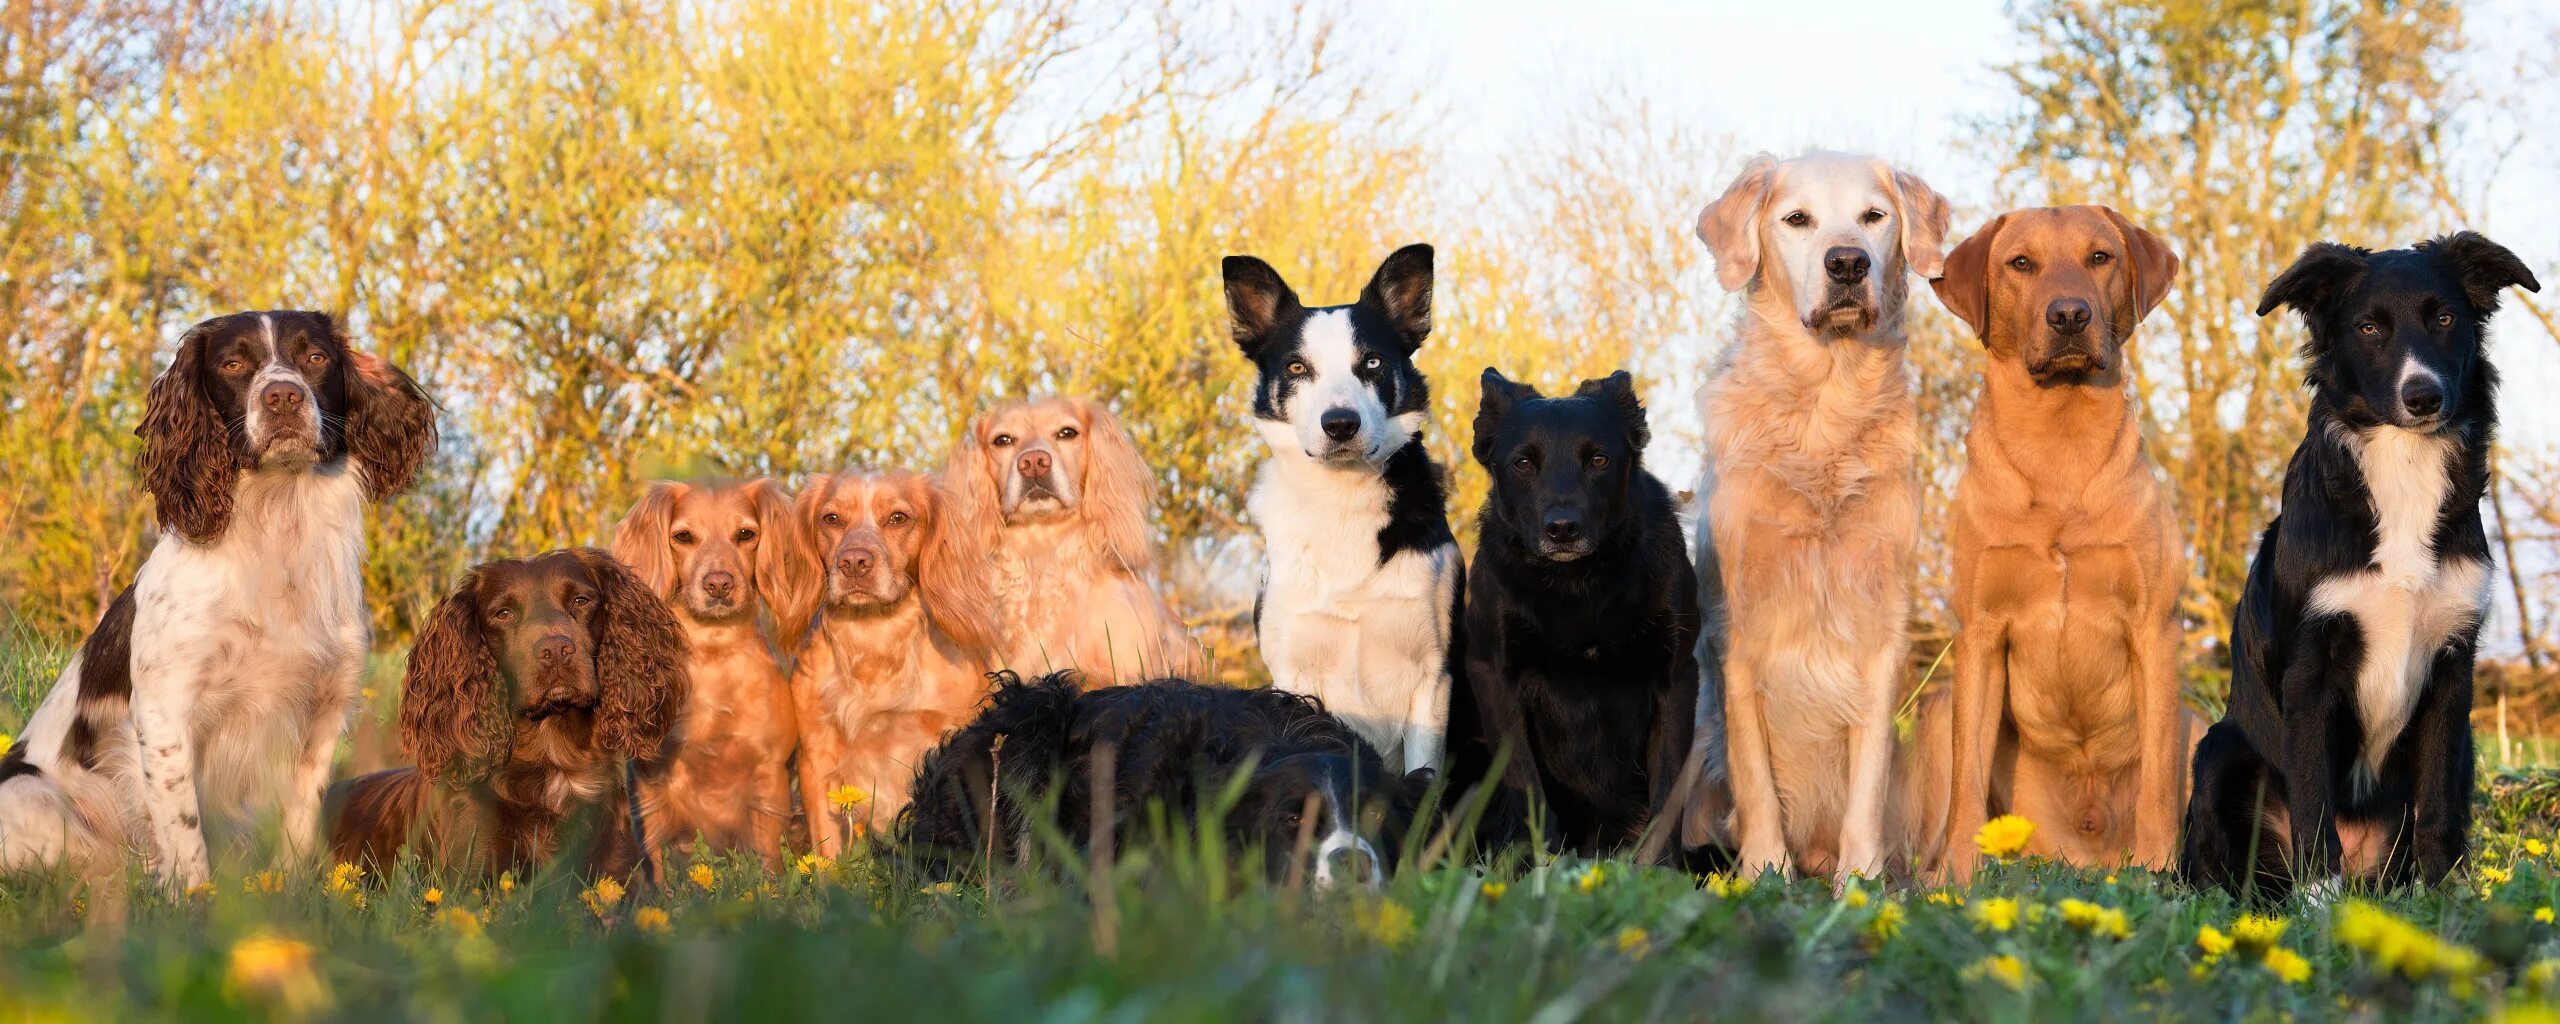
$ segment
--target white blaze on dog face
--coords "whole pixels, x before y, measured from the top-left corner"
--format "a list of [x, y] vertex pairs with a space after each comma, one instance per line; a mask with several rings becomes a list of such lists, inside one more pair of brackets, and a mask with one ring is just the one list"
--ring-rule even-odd
[[1301, 327], [1297, 344], [1265, 372], [1263, 402], [1279, 413], [1279, 419], [1257, 418], [1257, 425], [1276, 452], [1342, 465], [1382, 463], [1421, 429], [1423, 411], [1410, 393], [1420, 391], [1404, 380], [1414, 372], [1403, 357], [1374, 336], [1364, 340], [1357, 318], [1358, 306], [1310, 311]]
[[1316, 888], [1329, 888], [1337, 884], [1352, 883], [1374, 890], [1380, 886], [1383, 864], [1376, 850], [1353, 828], [1354, 822], [1337, 783], [1329, 779], [1321, 791], [1320, 810], [1324, 831], [1315, 847], [1313, 880]]
[[309, 465], [320, 457], [322, 418], [317, 390], [293, 357], [298, 348], [323, 360], [314, 367], [325, 367], [330, 354], [314, 352], [318, 346], [309, 338], [293, 339], [299, 343], [291, 346], [280, 338], [273, 314], [259, 313], [258, 345], [243, 345], [233, 349], [233, 360], [256, 355], [258, 364], [243, 393], [245, 434], [260, 466], [292, 469]]

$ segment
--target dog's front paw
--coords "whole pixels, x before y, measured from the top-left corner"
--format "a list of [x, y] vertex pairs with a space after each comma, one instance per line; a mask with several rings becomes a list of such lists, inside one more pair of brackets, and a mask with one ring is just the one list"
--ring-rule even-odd
[[1745, 879], [1756, 879], [1773, 871], [1781, 881], [1792, 876], [1793, 870], [1791, 859], [1782, 842], [1745, 840], [1736, 863], [1736, 876]]
[[2340, 876], [2330, 875], [2296, 889], [2295, 896], [2305, 909], [2314, 910], [2326, 907], [2337, 899], [2343, 890], [2343, 882]]

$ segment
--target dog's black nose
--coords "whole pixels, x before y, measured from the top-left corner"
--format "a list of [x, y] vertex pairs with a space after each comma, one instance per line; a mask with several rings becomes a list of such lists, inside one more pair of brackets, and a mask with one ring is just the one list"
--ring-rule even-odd
[[1052, 462], [1050, 454], [1043, 451], [1029, 451], [1020, 456], [1017, 461], [1017, 470], [1022, 477], [1034, 479], [1046, 477], [1050, 473]]
[[2443, 393], [2440, 385], [2433, 377], [2417, 376], [2404, 381], [2401, 391], [2401, 400], [2404, 407], [2411, 416], [2422, 418], [2433, 416], [2443, 408]]
[[260, 401], [267, 412], [275, 414], [289, 413], [298, 410], [305, 400], [304, 389], [297, 384], [285, 381], [274, 381], [265, 385], [260, 392]]
[[1336, 441], [1347, 441], [1358, 433], [1360, 426], [1360, 418], [1354, 410], [1337, 408], [1325, 411], [1321, 416], [1319, 423], [1324, 434], [1330, 439]]
[[2048, 305], [2045, 318], [2048, 325], [2055, 332], [2066, 335], [2075, 335], [2085, 329], [2092, 319], [2092, 308], [2086, 300], [2075, 298], [2056, 299]]
[[724, 599], [730, 597], [735, 591], [737, 579], [734, 573], [724, 571], [716, 571], [705, 574], [702, 580], [702, 588], [707, 596]]
[[576, 645], [571, 638], [561, 635], [552, 635], [540, 639], [535, 643], [534, 654], [537, 662], [544, 665], [550, 665], [567, 662], [575, 653]]
[[1366, 883], [1375, 879], [1377, 874], [1377, 862], [1368, 849], [1357, 846], [1347, 846], [1332, 851], [1325, 857], [1336, 882]]
[[1583, 530], [1578, 519], [1570, 516], [1555, 516], [1548, 518], [1543, 527], [1543, 534], [1548, 541], [1560, 543], [1571, 542], [1579, 539]]
[[1824, 266], [1829, 279], [1841, 284], [1853, 284], [1863, 281], [1868, 275], [1872, 261], [1863, 249], [1847, 246], [1838, 246], [1827, 250], [1824, 260]]

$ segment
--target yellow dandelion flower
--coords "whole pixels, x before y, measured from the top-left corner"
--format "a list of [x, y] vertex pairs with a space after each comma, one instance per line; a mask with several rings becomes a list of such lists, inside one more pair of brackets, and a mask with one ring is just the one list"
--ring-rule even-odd
[[444, 895], [440, 888], [430, 887], [420, 897], [423, 904], [430, 909], [438, 907], [443, 903]]
[[2547, 906], [2540, 906], [2535, 909], [2532, 916], [2535, 922], [2549, 924], [2555, 922], [2555, 912], [2553, 907]]
[[1631, 958], [1641, 960], [1650, 953], [1650, 934], [1643, 928], [1630, 926], [1620, 930], [1616, 939], [1616, 945], [1619, 952]]
[[2560, 1009], [2544, 1004], [2511, 1003], [2486, 1019], [2489, 1024], [2560, 1024]]
[[1899, 934], [1907, 915], [1902, 903], [1888, 901], [1878, 905], [1875, 915], [1868, 925], [1866, 932], [1875, 942], [1880, 943], [1891, 940]]
[[217, 887], [211, 882], [207, 881], [189, 886], [185, 892], [185, 896], [190, 900], [200, 900], [209, 899], [215, 895]]
[[1710, 893], [1720, 898], [1730, 899], [1742, 897], [1750, 892], [1754, 884], [1752, 879], [1720, 873], [1713, 873], [1704, 878], [1704, 886]]
[[360, 687], [360, 695], [362, 700], [369, 703], [377, 697], [377, 692], [375, 688], [370, 686]]
[[1946, 889], [1940, 889], [1928, 893], [1925, 901], [1933, 905], [1956, 907], [1964, 905], [1966, 901], [1962, 895], [1952, 890]]
[[672, 930], [670, 913], [663, 909], [655, 906], [642, 908], [636, 911], [632, 919], [634, 925], [639, 931], [650, 934], [661, 935], [669, 934]]
[[315, 951], [308, 943], [262, 933], [235, 943], [229, 953], [226, 980], [228, 990], [234, 995], [280, 1006], [290, 1016], [302, 1016], [321, 1008], [328, 1003], [327, 990], [313, 969]]
[[281, 872], [271, 870], [244, 877], [241, 890], [248, 894], [274, 894], [283, 892], [284, 877]]
[[2498, 850], [2493, 847], [2487, 847], [2480, 850], [2477, 856], [2479, 860], [2486, 861], [2494, 861], [2500, 859], [2500, 854]]
[[1606, 880], [1605, 872], [1601, 865], [1594, 863], [1583, 868], [1574, 878], [1574, 885], [1579, 892], [1587, 894], [1599, 888]]
[[2536, 838], [2526, 838], [2522, 844], [2524, 852], [2529, 856], [2539, 858], [2547, 854], [2549, 849], [2543, 840]]
[[599, 920], [607, 917], [625, 893], [624, 887], [614, 879], [608, 877], [597, 880], [592, 887], [582, 893], [580, 899]]
[[924, 895], [943, 896], [956, 895], [958, 891], [956, 885], [948, 880], [928, 885], [920, 889], [919, 893]]
[[2560, 983], [2560, 959], [2543, 959], [2532, 964], [2525, 970], [2523, 977], [2528, 987], [2535, 992], [2548, 994], [2554, 991], [2556, 983]]
[[2103, 877], [2103, 884], [2110, 886], [2114, 886], [2118, 884], [2118, 875], [2111, 873]]
[[2065, 925], [2092, 936], [2121, 940], [2130, 938], [2131, 931], [2128, 918], [2122, 910], [2076, 899], [2066, 899], [2057, 904]]
[[2024, 963], [2015, 955], [2003, 954], [1983, 958], [1964, 969], [1963, 977], [1968, 980], [1992, 980], [2014, 991], [2024, 991], [2028, 980]]
[[335, 865], [324, 884], [326, 890], [333, 893], [340, 893], [351, 889], [360, 883], [366, 873], [361, 866], [350, 863], [340, 863]]
[[2194, 942], [2200, 953], [2201, 961], [2205, 964], [2215, 963], [2235, 948], [2236, 940], [2210, 925], [2202, 925], [2199, 929]]
[[860, 788], [849, 784], [836, 786], [827, 790], [827, 798], [830, 804], [842, 812], [851, 812], [859, 805], [869, 800], [869, 795]]
[[2005, 932], [2012, 930], [2020, 919], [2021, 909], [2019, 902], [2013, 898], [1995, 897], [1977, 901], [1968, 908], [1967, 914], [1978, 930]]
[[2279, 946], [2268, 949], [2261, 964], [2287, 985], [2299, 985], [2306, 981], [2312, 973], [2311, 965], [2306, 959], [2294, 951]]
[[2016, 856], [2024, 850], [2035, 830], [2033, 823], [2018, 815], [2010, 814], [1995, 818], [1985, 823], [1975, 834], [1974, 841], [1983, 855], [2003, 860]]
[[13, 737], [9, 734], [4, 732], [0, 732], [0, 752], [5, 752], [13, 746], [15, 741]]
[[804, 877], [814, 876], [820, 868], [827, 866], [827, 860], [814, 853], [802, 854], [794, 863], [798, 874]]
[[482, 935], [486, 921], [483, 917], [458, 907], [441, 909], [432, 916], [434, 920], [459, 935], [466, 937]]
[[2290, 924], [2286, 919], [2262, 915], [2243, 915], [2232, 924], [2232, 940], [2239, 948], [2252, 955], [2259, 955], [2279, 942]]
[[2484, 866], [2477, 870], [2477, 876], [2482, 882], [2493, 886], [2506, 884], [2512, 880], [2513, 872], [2509, 869]]
[[2480, 955], [2469, 947], [2446, 941], [2363, 900], [2348, 900], [2336, 911], [2332, 931], [2336, 941], [2366, 953], [2379, 968], [2417, 981], [2435, 977], [2463, 983], [2482, 970]]
[[1500, 901], [1507, 892], [1507, 883], [1496, 881], [1486, 881], [1479, 886], [1479, 895], [1488, 902]]
[[1852, 909], [1860, 909], [1866, 907], [1869, 902], [1869, 895], [1862, 889], [1852, 888], [1847, 890], [1842, 895], [1840, 900]]
[[513, 893], [517, 884], [511, 871], [502, 872], [498, 882], [499, 890], [502, 896]]
[[716, 890], [718, 880], [715, 872], [709, 865], [697, 863], [690, 868], [687, 877], [694, 885], [707, 892]]
[[1391, 900], [1380, 899], [1363, 903], [1354, 908], [1354, 922], [1360, 931], [1381, 945], [1390, 949], [1400, 949], [1411, 940], [1415, 932], [1414, 916], [1408, 908]]

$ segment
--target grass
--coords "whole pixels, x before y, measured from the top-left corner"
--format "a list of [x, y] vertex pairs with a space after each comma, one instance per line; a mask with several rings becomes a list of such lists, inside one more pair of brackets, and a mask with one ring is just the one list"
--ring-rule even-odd
[[[742, 858], [677, 864], [664, 885], [619, 892], [558, 873], [491, 883], [400, 866], [379, 879], [301, 869], [273, 874], [235, 852], [208, 891], [168, 897], [139, 876], [93, 888], [51, 875], [0, 880], [0, 1019], [803, 1019], [1144, 1021], [1309, 1020], [1965, 1020], [2329, 1018], [2448, 1020], [2537, 1012], [2544, 983], [2560, 982], [2560, 924], [2541, 919], [2559, 900], [2560, 775], [2525, 770], [2484, 781], [2476, 864], [2444, 887], [2283, 909], [2268, 922], [2242, 923], [2243, 907], [2139, 871], [2077, 871], [2038, 862], [2005, 862], [1963, 889], [1868, 885], [1838, 899], [1820, 882], [1746, 881], [1571, 859], [1409, 866], [1379, 893], [1315, 893], [1264, 882], [1236, 868], [1257, 858], [1175, 830], [1125, 851], [1106, 873], [1062, 857], [1056, 869], [1006, 869], [992, 883], [931, 884], [885, 860], [806, 861], [770, 873]], [[28, 674], [48, 685], [59, 657], [0, 630], [0, 725], [19, 721]]]

